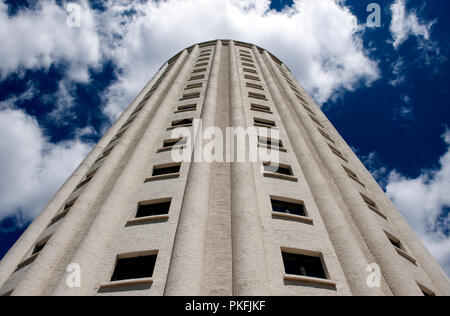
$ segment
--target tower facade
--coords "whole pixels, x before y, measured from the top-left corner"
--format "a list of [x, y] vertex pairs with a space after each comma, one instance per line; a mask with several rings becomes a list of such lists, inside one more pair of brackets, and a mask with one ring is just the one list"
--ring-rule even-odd
[[[344, 140], [282, 62], [264, 49], [251, 44], [227, 40], [219, 40], [193, 45], [166, 62], [75, 171], [0, 263], [0, 295], [366, 295], [450, 295], [450, 283], [446, 275]], [[243, 143], [236, 140], [241, 131], [247, 132]], [[236, 157], [240, 149], [245, 154], [243, 160]], [[251, 152], [258, 152], [257, 159], [250, 159]]]

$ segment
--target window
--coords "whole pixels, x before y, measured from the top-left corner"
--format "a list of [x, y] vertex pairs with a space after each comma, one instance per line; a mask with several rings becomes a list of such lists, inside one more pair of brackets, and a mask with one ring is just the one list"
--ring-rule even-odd
[[122, 258], [118, 257], [113, 275], [110, 281], [118, 281], [134, 279], [150, 278], [153, 276], [154, 268], [156, 263], [157, 255], [155, 254], [153, 255], [141, 256], [129, 258]]
[[186, 85], [188, 86], [184, 89], [186, 90], [198, 88], [201, 88], [203, 85], [203, 83], [198, 83], [194, 84], [192, 84]]
[[248, 95], [250, 99], [251, 98], [262, 100], [268, 101], [267, 97], [263, 94], [255, 93], [251, 92], [250, 91]]
[[399, 239], [390, 234], [386, 233], [387, 236], [390, 242], [394, 247], [398, 249], [403, 250], [403, 247]]
[[196, 69], [191, 72], [193, 73], [197, 73], [204, 72], [208, 69], [204, 68], [199, 68], [201, 69]]
[[296, 97], [301, 101], [304, 103], [308, 103], [306, 101], [301, 95], [297, 94], [296, 93]]
[[272, 147], [276, 147], [281, 149], [284, 148], [282, 141], [280, 140], [269, 138], [262, 137], [258, 137], [258, 143], [264, 145]]
[[310, 115], [311, 120], [313, 121], [320, 126], [320, 127], [325, 128], [323, 124], [318, 120], [312, 116]]
[[278, 200], [272, 198], [271, 201], [272, 207], [272, 211], [278, 213], [292, 214], [294, 215], [306, 217], [306, 213], [304, 205], [300, 203], [295, 203]]
[[189, 81], [193, 81], [203, 79], [205, 78], [205, 75], [195, 75], [197, 76], [192, 76], [189, 80]]
[[316, 115], [312, 110], [311, 108], [303, 104], [302, 105], [304, 108], [305, 109], [311, 113], [312, 115]]
[[260, 81], [259, 77], [254, 76], [250, 75], [245, 75], [245, 77], [244, 75], [245, 79], [247, 79], [256, 81]]
[[200, 92], [198, 92], [196, 93], [184, 94], [182, 98], [182, 99], [179, 100], [182, 101], [192, 99], [199, 98], [200, 96]]
[[245, 57], [241, 57], [241, 60], [247, 62], [253, 63], [253, 59]]
[[208, 65], [207, 61], [206, 63], [200, 63], [194, 66], [194, 67], [198, 67], [207, 66]]
[[173, 174], [177, 174], [180, 172], [181, 164], [177, 164], [175, 165], [167, 166], [161, 165], [163, 166], [156, 166], [153, 168], [153, 172], [152, 176], [157, 176]]
[[428, 297], [435, 297], [436, 295], [435, 293], [426, 287], [418, 283], [418, 287], [419, 287], [423, 295], [423, 296]]
[[258, 110], [267, 112], [271, 112], [271, 110], [269, 106], [260, 105], [260, 104], [251, 103], [251, 109], [254, 110]]
[[187, 143], [187, 139], [185, 138], [180, 138], [178, 139], [173, 139], [165, 140], [163, 143], [163, 147], [166, 148], [172, 147], [175, 146], [181, 146], [186, 144]]
[[185, 119], [174, 121], [173, 121], [171, 125], [172, 127], [187, 126], [191, 126], [193, 121], [193, 119], [191, 118], [189, 119]]
[[39, 253], [43, 250], [47, 243], [50, 237], [48, 238], [47, 238], [43, 241], [40, 242], [36, 244], [33, 250], [32, 255], [38, 254]]
[[370, 209], [377, 214], [386, 220], [387, 220], [387, 216], [381, 211], [379, 209], [375, 202], [365, 195], [361, 193], [360, 194], [361, 196], [367, 205], [369, 209]]
[[348, 160], [343, 156], [342, 152], [341, 152], [333, 146], [332, 147], [329, 143], [328, 145], [333, 153], [340, 158], [345, 161], [348, 162]]
[[254, 125], [260, 127], [268, 127], [266, 128], [276, 127], [276, 125], [274, 121], [267, 120], [258, 118], [254, 118]]
[[365, 195], [361, 193], [360, 193], [363, 199], [368, 206], [375, 208], [377, 208], [377, 206], [375, 202]]
[[269, 163], [264, 163], [264, 171], [270, 173], [285, 175], [289, 176], [293, 176], [293, 172], [291, 167], [287, 165], [273, 165]]
[[88, 174], [87, 176], [86, 174], [85, 180], [83, 180], [80, 184], [79, 183], [75, 189], [75, 191], [86, 185], [86, 184], [90, 182], [90, 181], [93, 177], [97, 171], [98, 169], [98, 168]]
[[285, 252], [282, 252], [282, 256], [286, 274], [293, 275], [310, 277], [323, 279], [327, 279], [325, 271], [320, 257], [310, 256], [303, 255]]
[[350, 178], [364, 187], [366, 186], [361, 182], [356, 174], [356, 173], [344, 166], [342, 166], [345, 171]]
[[245, 68], [242, 70], [245, 72], [256, 74], [257, 74], [257, 71], [253, 69]]
[[148, 217], [153, 216], [164, 215], [168, 214], [170, 209], [171, 203], [171, 199], [167, 199], [165, 200], [160, 200], [157, 202], [153, 201], [147, 202], [143, 202], [139, 203], [138, 208], [136, 215], [136, 218]]
[[249, 83], [248, 83], [245, 85], [249, 88], [252, 88], [262, 90], [264, 90], [264, 88], [260, 85]]
[[209, 58], [201, 58], [197, 60], [197, 62], [208, 61], [209, 61]]
[[243, 66], [254, 68], [256, 68], [254, 64], [250, 64], [250, 63], [243, 62], [243, 64], [242, 62]]
[[178, 107], [178, 111], [187, 111], [196, 110], [196, 104], [189, 104], [187, 105], [183, 105]]
[[63, 210], [65, 211], [71, 208], [75, 203], [77, 199], [76, 197], [75, 199], [74, 199], [69, 202], [65, 204]]
[[335, 141], [331, 138], [329, 134], [328, 134], [324, 131], [318, 128], [319, 131], [323, 137], [324, 137], [331, 142], [335, 144]]
[[113, 147], [109, 149], [102, 154], [95, 162], [96, 163], [102, 160], [111, 154], [111, 153], [114, 148], [115, 147]]

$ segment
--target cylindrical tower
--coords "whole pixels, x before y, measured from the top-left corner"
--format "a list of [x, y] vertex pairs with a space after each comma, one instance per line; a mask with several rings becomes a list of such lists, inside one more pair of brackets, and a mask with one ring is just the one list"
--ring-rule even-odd
[[228, 40], [216, 40], [191, 46], [167, 61], [118, 120], [114, 124], [0, 263], [0, 295], [345, 295], [450, 295], [450, 284], [448, 278], [340, 135], [282, 62], [264, 49], [251, 44]]

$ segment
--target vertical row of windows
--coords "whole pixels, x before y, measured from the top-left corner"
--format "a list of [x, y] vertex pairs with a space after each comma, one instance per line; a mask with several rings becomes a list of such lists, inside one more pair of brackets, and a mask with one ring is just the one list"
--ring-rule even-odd
[[[310, 119], [315, 123], [320, 134], [329, 142], [328, 145], [332, 153], [345, 163], [349, 162], [341, 151], [335, 147], [336, 143], [327, 132], [326, 128], [322, 122], [318, 120], [316, 113], [308, 105], [308, 103], [299, 91], [293, 81], [289, 78], [288, 74], [283, 67], [282, 63], [271, 54], [272, 59], [276, 62], [276, 64], [287, 83], [293, 91], [300, 104], [309, 114]], [[386, 233], [389, 240], [398, 253], [415, 264], [415, 259], [408, 254], [398, 238]], [[369, 209], [384, 219], [387, 220], [386, 216], [378, 207], [374, 201], [367, 196], [361, 193], [361, 197], [367, 205]], [[364, 188], [365, 184], [360, 180], [357, 174], [348, 167], [342, 165], [343, 169], [350, 178]], [[288, 270], [297, 272], [297, 274], [302, 272], [291, 267], [290, 268], [290, 263], [294, 261], [293, 256], [289, 255], [287, 256], [283, 256], [286, 268], [286, 274]], [[421, 288], [424, 295], [431, 293], [431, 291], [425, 291]], [[302, 265], [297, 263], [297, 268]], [[301, 260], [301, 258], [297, 256], [297, 260]], [[316, 266], [320, 266], [317, 263]]]
[[[105, 149], [96, 160], [93, 164], [96, 165], [105, 160], [110, 155], [118, 141], [135, 120], [138, 114], [143, 108], [171, 69], [179, 56], [179, 54], [168, 61], [168, 66], [155, 83], [142, 99], [135, 109], [113, 138]], [[43, 240], [37, 242], [31, 252], [31, 256], [20, 263], [17, 269], [20, 269], [32, 262], [41, 252], [45, 247], [50, 237], [48, 237]], [[71, 210], [78, 198], [76, 197], [71, 200], [66, 202], [62, 208], [51, 220], [47, 228], [61, 221]], [[98, 167], [88, 172], [88, 173], [74, 189], [73, 193], [85, 188], [86, 186], [92, 179], [98, 171], [100, 167]]]
[[[152, 278], [157, 258], [157, 251], [144, 254], [126, 254], [117, 256], [114, 271], [110, 282], [118, 282], [127, 280]], [[195, 101], [200, 98], [201, 93], [195, 89], [203, 89], [203, 82], [196, 82], [206, 78], [206, 72], [209, 65], [212, 49], [204, 49], [200, 53], [187, 84], [184, 89], [184, 93], [179, 101], [181, 102], [189, 100]], [[139, 202], [137, 208], [135, 218], [127, 223], [133, 224], [152, 221], [167, 220], [171, 205], [171, 198]], [[152, 177], [145, 181], [151, 181], [175, 178], [180, 175], [181, 163], [167, 163], [153, 166]], [[163, 141], [162, 149], [157, 151], [170, 150], [178, 146], [184, 146], [187, 142], [187, 138], [181, 138], [177, 139], [167, 139]], [[193, 126], [193, 116], [186, 118], [173, 120], [168, 129]], [[174, 114], [195, 111], [197, 110], [197, 103], [191, 103], [178, 106]], [[201, 48], [212, 45], [213, 41], [211, 44], [207, 44], [201, 45]]]

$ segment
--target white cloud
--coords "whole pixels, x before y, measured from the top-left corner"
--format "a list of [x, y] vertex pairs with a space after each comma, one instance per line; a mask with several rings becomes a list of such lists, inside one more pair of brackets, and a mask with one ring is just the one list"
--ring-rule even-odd
[[[259, 45], [266, 48], [286, 62], [300, 81], [320, 104], [344, 90], [353, 90], [363, 82], [368, 84], [379, 77], [377, 64], [369, 58], [362, 45], [361, 34], [362, 28], [357, 23], [357, 18], [344, 6], [343, 1], [325, 0], [297, 0], [292, 7], [281, 12], [269, 11], [270, 0], [251, 0], [170, 0], [157, 2], [151, 1], [140, 4], [121, 1], [108, 1], [108, 10], [98, 17], [106, 29], [110, 30], [109, 39], [104, 42], [104, 50], [122, 70], [117, 83], [110, 87], [107, 97], [109, 101], [104, 111], [114, 119], [124, 108], [162, 64], [167, 59], [182, 49], [198, 42], [220, 38], [241, 40]], [[136, 14], [124, 16], [123, 12], [134, 8]]]
[[392, 16], [392, 19], [390, 27], [391, 34], [394, 40], [393, 45], [396, 49], [403, 43], [411, 36], [414, 36], [421, 39], [426, 41], [430, 40], [430, 31], [432, 26], [435, 22], [424, 22], [419, 19], [416, 12], [407, 12], [406, 7], [405, 0], [396, 0], [391, 6], [390, 8]]
[[30, 220], [36, 216], [42, 209], [59, 187], [88, 153], [90, 145], [83, 143], [77, 139], [56, 144], [50, 143], [43, 133], [36, 120], [19, 110], [8, 108], [3, 103], [3, 109], [0, 114], [0, 220], [12, 216], [25, 221]]
[[444, 141], [449, 145], [448, 151], [440, 158], [440, 168], [436, 170], [426, 170], [418, 177], [414, 179], [407, 178], [396, 171], [391, 171], [386, 189], [387, 194], [405, 217], [405, 218], [450, 276], [450, 238], [448, 235], [448, 230], [450, 226], [450, 215], [446, 209], [450, 207], [450, 131], [447, 131], [443, 136]]
[[60, 6], [56, 5], [54, 1], [48, 0], [42, 0], [37, 3], [37, 8], [33, 10], [20, 10], [16, 16], [8, 16], [6, 3], [0, 1], [0, 42], [0, 77], [4, 77], [12, 72], [16, 72], [23, 69], [47, 68], [54, 63], [65, 61], [69, 63], [68, 78], [79, 81], [87, 81], [89, 77], [87, 71], [89, 67], [98, 67], [101, 56], [99, 39], [93, 13], [84, 6], [81, 17], [81, 28], [69, 28], [66, 23], [68, 13]]

